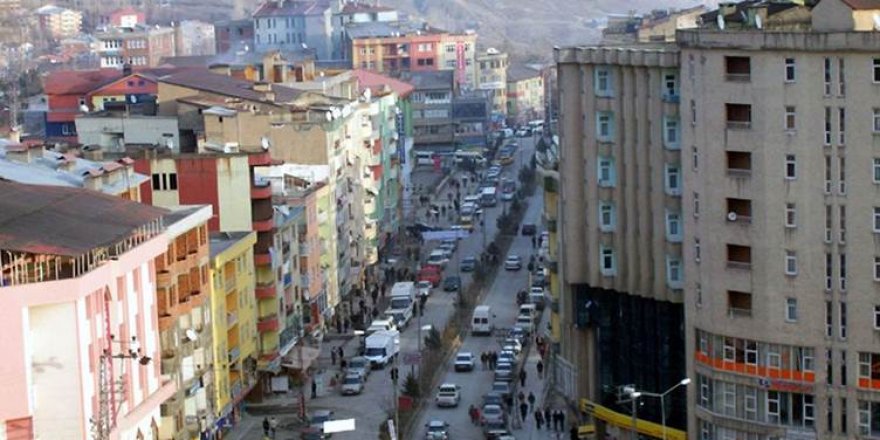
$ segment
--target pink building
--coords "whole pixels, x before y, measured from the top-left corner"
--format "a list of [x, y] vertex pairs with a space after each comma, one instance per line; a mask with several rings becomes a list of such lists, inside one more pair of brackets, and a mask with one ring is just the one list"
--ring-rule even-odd
[[0, 365], [0, 390], [4, 390], [0, 406], [0, 438], [21, 439], [156, 439], [161, 421], [160, 404], [176, 391], [172, 377], [161, 377], [154, 259], [167, 251], [168, 241], [162, 223], [166, 210], [83, 189], [19, 184], [0, 181], [0, 335], [0, 351], [5, 359]]

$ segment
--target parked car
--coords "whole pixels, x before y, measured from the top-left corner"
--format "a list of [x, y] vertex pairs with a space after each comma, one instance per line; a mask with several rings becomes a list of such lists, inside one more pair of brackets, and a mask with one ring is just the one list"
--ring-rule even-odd
[[522, 262], [521, 258], [517, 255], [509, 255], [506, 259], [504, 263], [504, 269], [510, 271], [519, 271], [522, 267]]
[[420, 296], [424, 296], [425, 297], [430, 296], [433, 286], [430, 281], [425, 280], [423, 281], [419, 281], [417, 285], [418, 291]]
[[516, 320], [515, 326], [518, 327], [523, 328], [524, 331], [529, 334], [533, 332], [534, 328], [534, 321], [532, 317], [524, 315], [519, 315]]
[[[492, 391], [483, 395], [482, 405], [491, 405], [489, 404], [497, 405], [503, 408], [505, 408], [506, 405], [504, 401], [505, 396], [500, 393]], [[505, 381], [504, 386], [509, 386]]]
[[502, 343], [503, 350], [510, 350], [518, 354], [522, 351], [523, 345], [519, 339], [507, 337]]
[[537, 228], [535, 224], [531, 223], [524, 223], [521, 228], [521, 232], [523, 236], [532, 236], [536, 234], [537, 230]]
[[449, 276], [445, 278], [443, 286], [443, 290], [448, 292], [460, 290], [461, 286], [461, 281], [460, 277], [456, 276]]
[[362, 377], [365, 382], [368, 377], [371, 371], [370, 361], [366, 358], [361, 356], [357, 356], [348, 360], [348, 362], [346, 370], [346, 374], [357, 374]]
[[439, 246], [439, 248], [446, 250], [447, 250], [451, 253], [454, 253], [457, 248], [458, 243], [456, 239], [444, 239]]
[[504, 363], [508, 363], [514, 366], [516, 365], [518, 361], [515, 352], [507, 350], [502, 350], [498, 355], [498, 364]]
[[460, 264], [460, 272], [472, 272], [476, 269], [477, 261], [474, 256], [468, 256], [463, 258]]
[[508, 337], [513, 338], [517, 340], [524, 346], [528, 344], [528, 338], [526, 332], [522, 328], [516, 327], [512, 327], [509, 332]]
[[490, 393], [496, 393], [500, 395], [504, 398], [511, 396], [512, 392], [511, 384], [506, 381], [493, 381]]
[[435, 400], [438, 407], [457, 407], [460, 401], [460, 387], [457, 385], [449, 383], [440, 385]]
[[311, 412], [308, 420], [309, 426], [320, 431], [325, 437], [329, 437], [329, 435], [324, 434], [324, 422], [334, 420], [334, 412], [330, 410], [316, 410]]
[[546, 278], [544, 274], [543, 273], [538, 273], [534, 274], [531, 281], [531, 286], [529, 287], [540, 287], [542, 288], [546, 286]]
[[454, 363], [454, 367], [455, 371], [472, 371], [474, 368], [474, 355], [469, 352], [461, 352], [457, 354]]
[[449, 429], [449, 424], [444, 421], [435, 419], [430, 421], [426, 425], [426, 440], [448, 440], [449, 436], [448, 427]]
[[494, 380], [499, 381], [512, 381], [514, 378], [514, 369], [512, 364], [508, 363], [498, 363], [494, 372]]
[[363, 378], [360, 374], [356, 373], [348, 373], [344, 378], [342, 383], [341, 392], [344, 395], [356, 395], [361, 393], [364, 389], [364, 383]]
[[428, 265], [421, 268], [421, 269], [418, 275], [418, 281], [426, 281], [431, 283], [435, 287], [439, 285], [441, 281], [441, 269], [437, 266], [432, 266]]
[[447, 254], [444, 250], [440, 249], [436, 249], [431, 252], [427, 260], [427, 264], [436, 266], [443, 267], [449, 262], [449, 258]]
[[483, 406], [481, 413], [481, 424], [502, 424], [506, 422], [505, 413], [500, 405], [492, 404], [488, 404]]

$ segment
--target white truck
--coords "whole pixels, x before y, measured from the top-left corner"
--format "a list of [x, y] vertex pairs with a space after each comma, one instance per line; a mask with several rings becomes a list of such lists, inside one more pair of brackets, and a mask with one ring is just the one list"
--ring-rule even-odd
[[368, 359], [372, 368], [383, 368], [390, 363], [399, 352], [400, 334], [398, 330], [385, 330], [375, 332], [366, 338], [364, 357]]
[[398, 282], [393, 285], [391, 290], [390, 309], [400, 310], [401, 309], [412, 309], [416, 297], [417, 289], [416, 284], [410, 281], [408, 282]]

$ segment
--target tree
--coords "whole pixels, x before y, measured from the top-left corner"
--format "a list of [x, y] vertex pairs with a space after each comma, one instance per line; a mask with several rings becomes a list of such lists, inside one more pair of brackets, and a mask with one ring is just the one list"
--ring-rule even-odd
[[426, 347], [430, 350], [439, 350], [442, 346], [442, 339], [440, 333], [436, 328], [432, 326], [431, 330], [426, 334], [424, 342]]
[[418, 382], [412, 373], [408, 373], [403, 386], [403, 394], [413, 398], [418, 398], [420, 395], [420, 388]]

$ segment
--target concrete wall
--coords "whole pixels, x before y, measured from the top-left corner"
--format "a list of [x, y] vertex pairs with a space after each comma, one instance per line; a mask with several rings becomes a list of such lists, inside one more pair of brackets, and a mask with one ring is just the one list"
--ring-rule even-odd
[[[111, 150], [119, 147], [119, 138], [126, 144], [151, 144], [165, 146], [166, 140], [170, 139], [176, 149], [180, 147], [178, 123], [176, 117], [139, 117], [135, 116], [127, 117], [82, 116], [77, 118], [76, 123], [79, 142], [85, 145], [95, 144]], [[166, 137], [165, 134], [171, 135]]]

